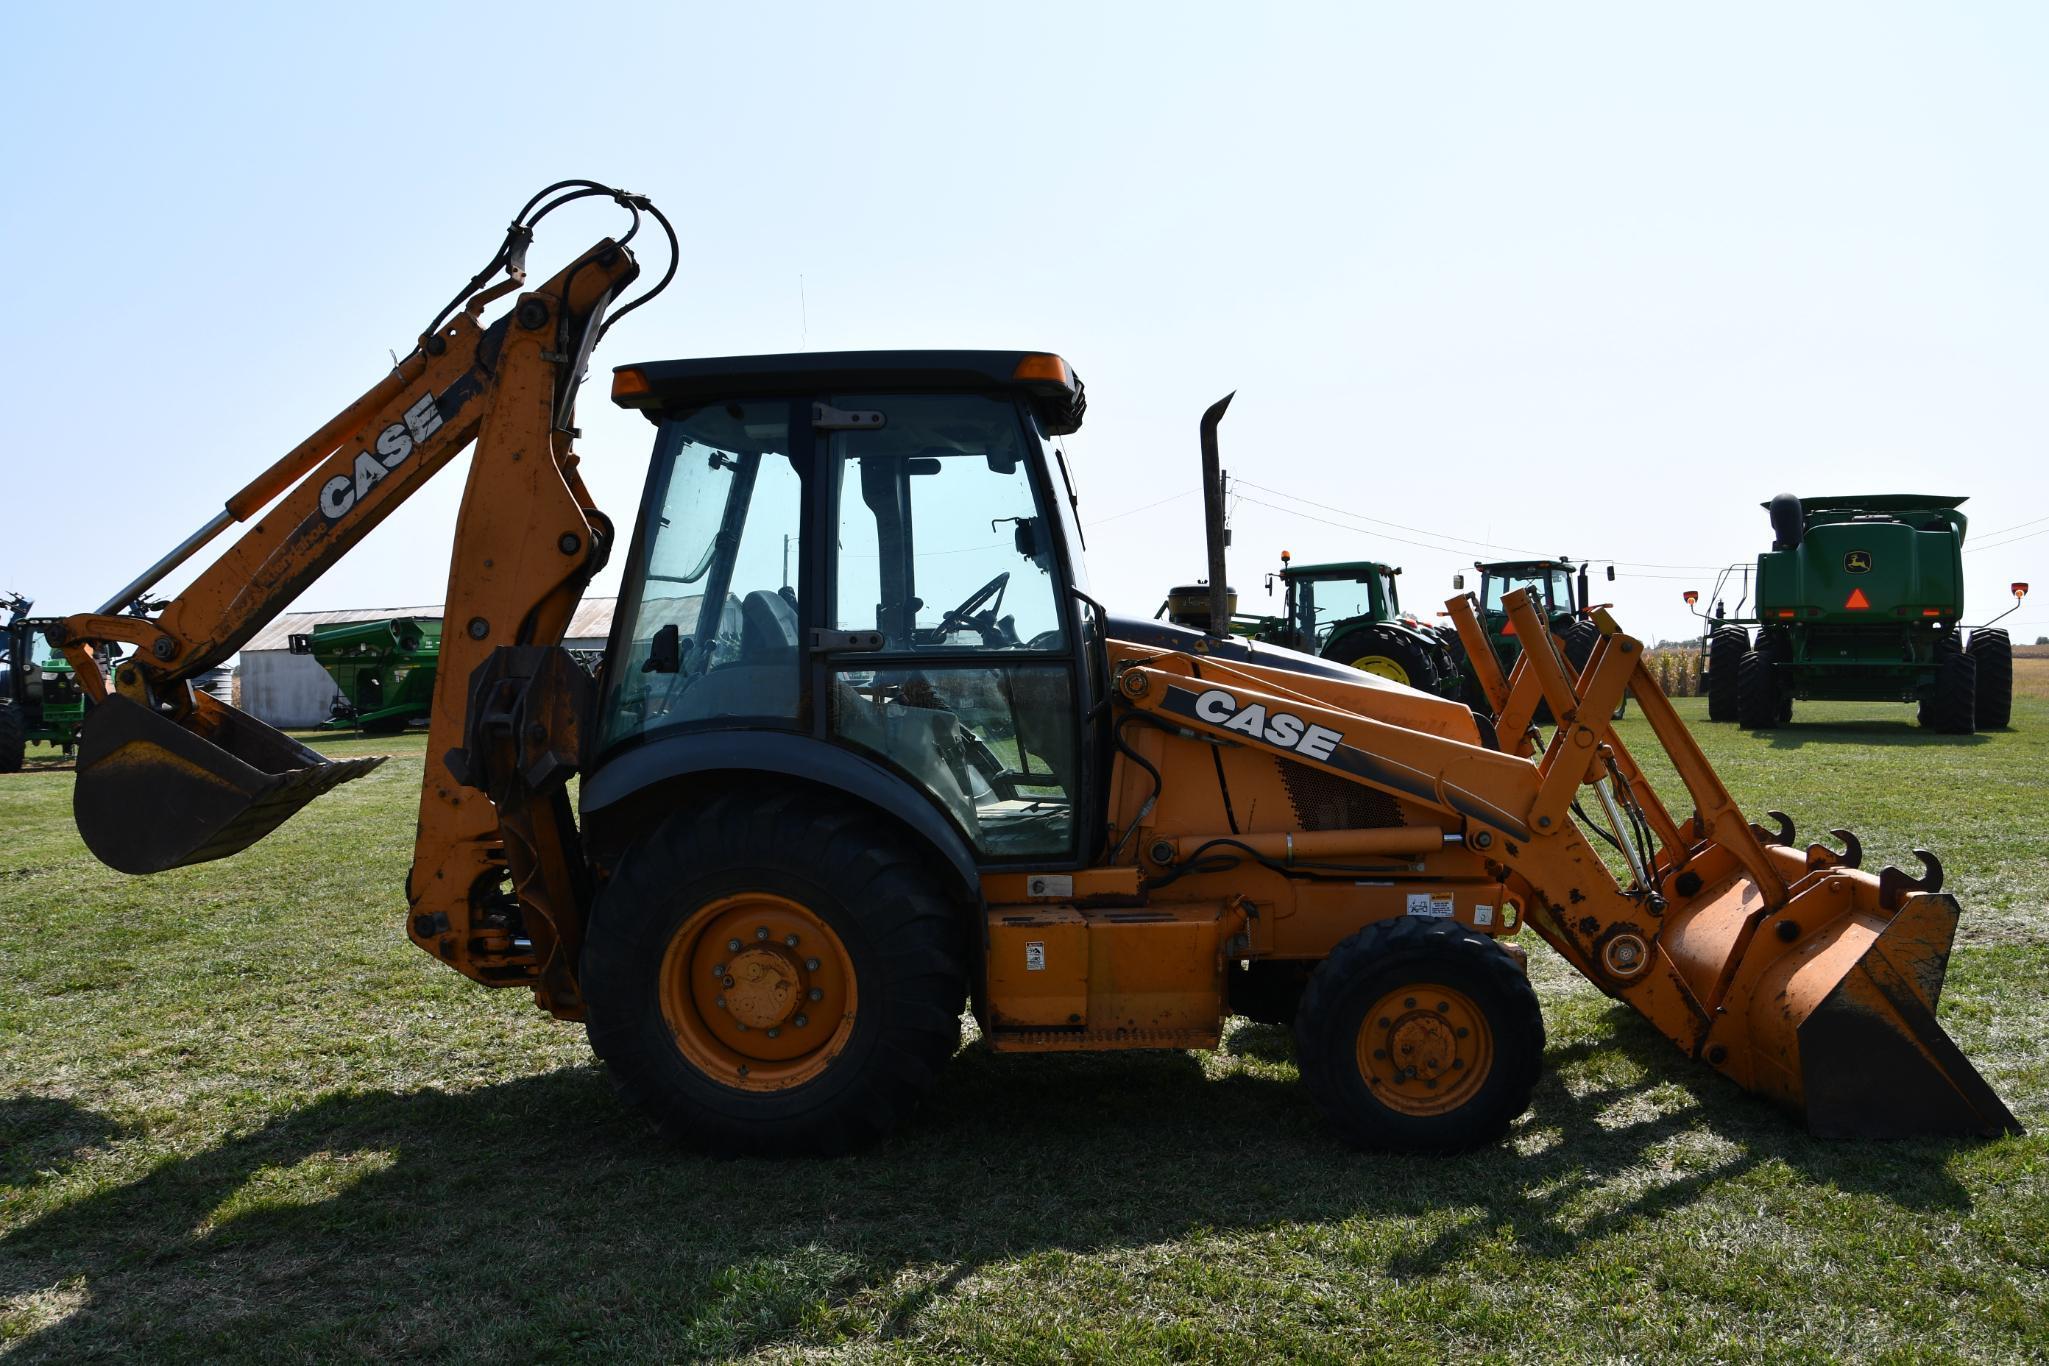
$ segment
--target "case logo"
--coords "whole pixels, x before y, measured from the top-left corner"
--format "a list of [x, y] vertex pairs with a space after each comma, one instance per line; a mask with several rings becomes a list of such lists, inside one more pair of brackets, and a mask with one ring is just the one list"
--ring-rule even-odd
[[320, 490], [319, 508], [330, 524], [345, 515], [382, 479], [411, 455], [418, 444], [424, 442], [445, 424], [434, 395], [430, 392], [405, 411], [402, 422], [391, 423], [378, 434], [372, 451], [359, 451], [354, 458], [352, 474], [332, 476]]
[[1255, 703], [1241, 707], [1235, 695], [1220, 689], [1210, 689], [1196, 698], [1193, 710], [1199, 719], [1302, 754], [1315, 760], [1328, 761], [1344, 738], [1343, 734], [1283, 711], [1275, 710], [1270, 715], [1263, 705]]
[[1862, 550], [1852, 550], [1845, 554], [1843, 563], [1846, 573], [1859, 574], [1870, 572], [1873, 567], [1873, 558], [1869, 551]]

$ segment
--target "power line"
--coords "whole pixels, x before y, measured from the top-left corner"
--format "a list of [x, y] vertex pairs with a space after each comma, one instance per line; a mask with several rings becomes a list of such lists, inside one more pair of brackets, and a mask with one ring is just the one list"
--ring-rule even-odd
[[2038, 530], [1990, 544], [1977, 544], [1965, 548], [1969, 552], [1973, 552], [1992, 549], [2002, 548], [2030, 540], [2043, 535], [2049, 535], [2049, 527], [2045, 527]]
[[1084, 518], [1084, 524], [1088, 527], [1095, 527], [1159, 507], [1199, 491], [1200, 490], [1190, 488], [1145, 505], [1100, 518]]
[[2016, 530], [2035, 525], [2042, 522], [2049, 521], [2049, 516], [2043, 516], [1995, 530], [1978, 532], [1979, 538], [1995, 537]]

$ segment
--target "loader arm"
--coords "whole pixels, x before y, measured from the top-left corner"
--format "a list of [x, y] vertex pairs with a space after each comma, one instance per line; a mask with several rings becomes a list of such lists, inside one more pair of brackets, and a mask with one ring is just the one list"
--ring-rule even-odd
[[[496, 255], [390, 373], [226, 501], [220, 513], [94, 613], [68, 617], [54, 635], [94, 698], [83, 732], [74, 808], [82, 836], [100, 859], [135, 874], [228, 856], [260, 838], [321, 792], [365, 773], [381, 759], [332, 762], [192, 687], [192, 679], [226, 660], [457, 455], [475, 446], [454, 536], [409, 895], [409, 932], [424, 948], [481, 982], [532, 985], [545, 1006], [570, 1014], [579, 1008], [565, 962], [574, 952], [581, 905], [568, 905], [581, 872], [566, 803], [540, 791], [522, 801], [470, 732], [471, 677], [499, 647], [557, 647], [585, 585], [604, 563], [613, 531], [576, 471], [574, 403], [580, 378], [617, 298], [640, 271], [624, 240], [602, 239], [488, 325], [484, 306], [525, 283], [524, 256], [535, 223], [560, 204], [602, 193], [669, 226], [644, 199], [587, 182], [560, 182], [528, 202]], [[144, 596], [165, 575], [235, 523], [249, 527], [167, 603]], [[131, 646], [106, 689], [91, 659], [110, 645]], [[568, 773], [548, 769], [556, 789]]]
[[[1527, 646], [1498, 696], [1502, 750], [1366, 715], [1320, 698], [1315, 680], [1183, 654], [1127, 662], [1117, 677], [1121, 701], [1188, 733], [1318, 768], [1426, 809], [1448, 840], [1482, 856], [1528, 908], [1528, 921], [1554, 949], [1605, 992], [1630, 1004], [1678, 1047], [1744, 1086], [1800, 1112], [1817, 1134], [2019, 1133], [2013, 1116], [1934, 1020], [1958, 908], [1940, 889], [1939, 864], [1927, 879], [1860, 872], [1854, 836], [1842, 855], [1821, 844], [1795, 849], [1789, 820], [1770, 833], [1748, 823], [1645, 666], [1642, 646], [1597, 612], [1603, 637], [1578, 678], [1568, 675], [1527, 592], [1503, 600]], [[1623, 696], [1633, 695], [1695, 806], [1685, 825], [1673, 818], [1612, 726]], [[1625, 883], [1591, 842], [1582, 801], [1590, 789], [1609, 814], [1631, 874]], [[1560, 722], [1539, 749], [1530, 719], [1542, 699]], [[1469, 600], [1448, 604], [1463, 635], [1476, 631]]]

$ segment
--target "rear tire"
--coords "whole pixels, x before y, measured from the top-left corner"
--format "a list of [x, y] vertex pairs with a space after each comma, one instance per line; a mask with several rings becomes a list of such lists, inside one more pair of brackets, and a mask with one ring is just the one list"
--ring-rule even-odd
[[1976, 728], [1977, 661], [1968, 651], [1958, 649], [1942, 653], [1938, 663], [1936, 679], [1920, 713], [1921, 724], [1943, 734], [1970, 735]]
[[879, 816], [814, 794], [753, 788], [674, 812], [632, 847], [596, 902], [582, 961], [589, 1039], [623, 1099], [649, 1113], [671, 1138], [719, 1154], [837, 1154], [868, 1144], [893, 1129], [925, 1093], [957, 1046], [967, 990], [962, 911], [931, 870], [931, 859], [908, 850], [893, 827]]
[[2002, 729], [2010, 725], [2013, 678], [2012, 646], [2007, 631], [2001, 628], [1989, 628], [1972, 632], [1966, 651], [1976, 662], [1975, 723], [1978, 730]]
[[26, 746], [26, 720], [20, 707], [14, 703], [0, 704], [0, 773], [18, 772], [24, 767]]
[[1738, 720], [1738, 683], [1742, 657], [1750, 649], [1748, 634], [1742, 627], [1724, 626], [1716, 629], [1710, 637], [1708, 655], [1708, 717], [1711, 722], [1733, 722]]
[[1782, 723], [1781, 701], [1777, 694], [1770, 656], [1762, 651], [1753, 649], [1745, 652], [1739, 663], [1737, 677], [1737, 721], [1742, 728], [1756, 730], [1771, 729]]
[[1332, 639], [1323, 650], [1322, 657], [1434, 695], [1438, 688], [1437, 668], [1419, 644], [1405, 636], [1379, 632], [1369, 629], [1347, 631]]
[[1534, 991], [1515, 961], [1490, 939], [1450, 920], [1402, 917], [1372, 924], [1341, 942], [1313, 973], [1295, 1024], [1300, 1073], [1314, 1101], [1347, 1141], [1361, 1148], [1410, 1152], [1455, 1152], [1496, 1141], [1528, 1106], [1541, 1065], [1545, 1030]]

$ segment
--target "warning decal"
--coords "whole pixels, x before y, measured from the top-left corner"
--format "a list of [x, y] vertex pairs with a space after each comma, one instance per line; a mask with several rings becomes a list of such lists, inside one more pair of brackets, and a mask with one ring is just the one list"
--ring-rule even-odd
[[1450, 893], [1409, 893], [1406, 899], [1408, 916], [1447, 918], [1454, 914], [1454, 899]]

